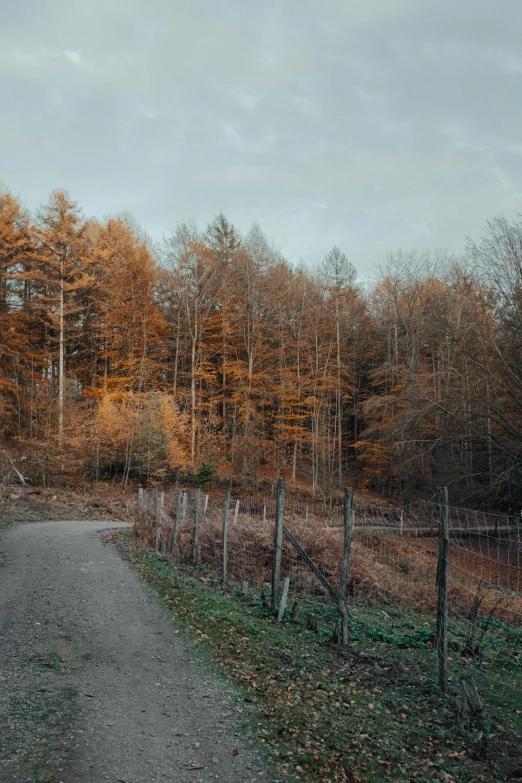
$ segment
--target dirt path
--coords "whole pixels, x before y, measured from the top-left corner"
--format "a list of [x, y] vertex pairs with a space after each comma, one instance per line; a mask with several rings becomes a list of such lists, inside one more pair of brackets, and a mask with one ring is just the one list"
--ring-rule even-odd
[[[128, 563], [110, 546], [103, 543], [99, 531], [107, 529], [107, 522], [49, 522], [15, 527], [3, 533], [0, 543], [0, 712], [13, 728], [28, 709], [27, 725], [35, 721], [30, 693], [37, 692], [57, 699], [65, 694], [70, 700], [55, 708], [56, 730], [52, 752], [65, 769], [57, 775], [66, 783], [119, 783], [152, 783], [220, 780], [227, 783], [272, 780], [256, 753], [247, 747], [231, 714], [230, 696], [180, 640], [166, 616]], [[13, 758], [23, 759], [24, 750], [3, 747], [0, 735], [0, 780], [12, 783], [55, 778], [28, 776], [25, 767], [17, 768]], [[27, 744], [44, 742], [38, 728], [18, 726], [18, 734], [28, 728]], [[72, 746], [76, 756], [72, 770], [67, 771], [67, 756]], [[13, 702], [26, 707], [13, 709]]]

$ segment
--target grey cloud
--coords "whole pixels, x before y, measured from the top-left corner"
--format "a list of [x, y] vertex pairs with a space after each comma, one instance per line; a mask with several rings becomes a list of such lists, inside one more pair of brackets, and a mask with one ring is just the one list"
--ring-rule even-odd
[[52, 187], [67, 187], [89, 215], [130, 211], [156, 239], [179, 219], [192, 215], [203, 225], [221, 208], [245, 232], [254, 219], [291, 260], [318, 261], [334, 243], [342, 247], [364, 276], [372, 270], [386, 247], [445, 244], [459, 252], [467, 234], [478, 235], [485, 221], [500, 211], [513, 218], [519, 210], [522, 168], [520, 88], [522, 62], [519, 48], [522, 20], [517, 0], [506, 0], [500, 8], [474, 0], [393, 0], [295, 0], [259, 3], [236, 0], [94, 0], [30, 2], [9, 5], [0, 34], [0, 86], [3, 114], [0, 130], [0, 179], [32, 208], [45, 201]]

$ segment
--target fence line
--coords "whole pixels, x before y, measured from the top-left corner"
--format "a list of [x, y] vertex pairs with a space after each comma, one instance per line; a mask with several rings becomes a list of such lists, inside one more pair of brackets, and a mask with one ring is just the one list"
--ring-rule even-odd
[[159, 549], [206, 568], [225, 583], [246, 584], [265, 593], [270, 587], [272, 612], [282, 619], [290, 588], [294, 617], [299, 600], [308, 610], [307, 628], [317, 628], [316, 614], [326, 613], [330, 601], [332, 622], [340, 622], [342, 644], [347, 644], [355, 632], [389, 645], [394, 654], [411, 647], [424, 650], [427, 664], [437, 669], [440, 691], [454, 693], [460, 681], [461, 697], [470, 692], [470, 671], [492, 709], [519, 714], [518, 692], [522, 686], [522, 650], [521, 539], [520, 518], [509, 515], [495, 515], [449, 506], [446, 491], [441, 492], [438, 503], [419, 502], [404, 508], [386, 508], [354, 498], [348, 489], [342, 505], [327, 507], [285, 499], [284, 482], [279, 481], [276, 497], [232, 497], [229, 489], [223, 498], [207, 494], [178, 492], [165, 498], [162, 492], [140, 489], [137, 532], [142, 539]]

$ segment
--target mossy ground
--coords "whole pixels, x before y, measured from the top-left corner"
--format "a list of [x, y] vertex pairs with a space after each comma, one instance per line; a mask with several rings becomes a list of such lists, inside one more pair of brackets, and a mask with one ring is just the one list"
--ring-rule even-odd
[[[477, 757], [473, 727], [463, 732], [454, 698], [442, 698], [437, 689], [432, 652], [425, 647], [432, 630], [402, 612], [393, 624], [388, 606], [386, 624], [372, 625], [369, 617], [354, 623], [352, 642], [347, 649], [331, 642], [337, 614], [326, 605], [319, 618], [320, 632], [317, 636], [305, 630], [300, 620], [278, 624], [257, 595], [244, 596], [234, 588], [223, 589], [217, 580], [202, 569], [177, 563], [138, 543], [129, 530], [116, 535], [125, 552], [174, 617], [176, 627], [204, 655], [225, 680], [234, 684], [240, 693], [237, 708], [246, 727], [265, 750], [267, 761], [281, 780], [348, 781], [367, 783], [389, 780], [399, 783], [466, 783], [504, 781], [521, 769], [519, 738], [509, 729], [492, 720], [488, 746], [479, 744], [483, 758]], [[303, 604], [302, 613], [311, 608]]]

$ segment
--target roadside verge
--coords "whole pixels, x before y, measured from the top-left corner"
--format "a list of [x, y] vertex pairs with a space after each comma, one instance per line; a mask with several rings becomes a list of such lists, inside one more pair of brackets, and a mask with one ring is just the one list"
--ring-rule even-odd
[[485, 759], [477, 758], [469, 741], [459, 730], [455, 704], [439, 696], [430, 673], [417, 666], [386, 659], [378, 648], [363, 652], [355, 643], [346, 649], [331, 643], [332, 627], [322, 622], [323, 630], [316, 636], [298, 623], [277, 623], [256, 593], [245, 595], [236, 588], [225, 588], [205, 569], [178, 563], [138, 543], [130, 531], [120, 531], [112, 537], [173, 617], [177, 629], [226, 681], [234, 685], [241, 695], [235, 707], [246, 730], [264, 749], [267, 762], [280, 779], [300, 781], [352, 781], [356, 783], [376, 783], [390, 778], [397, 783], [416, 781], [420, 783], [462, 783], [503, 781], [519, 763], [514, 738], [497, 728], [496, 738]]

